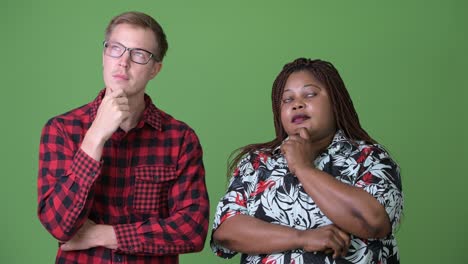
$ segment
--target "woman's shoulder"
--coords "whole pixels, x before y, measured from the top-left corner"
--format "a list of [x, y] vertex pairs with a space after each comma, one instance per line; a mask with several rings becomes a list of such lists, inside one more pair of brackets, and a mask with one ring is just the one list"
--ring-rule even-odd
[[262, 149], [257, 149], [252, 151], [249, 153], [252, 160], [253, 159], [259, 159], [265, 160], [271, 157], [272, 155], [272, 150], [268, 148], [260, 148]]
[[357, 150], [355, 153], [355, 155], [360, 157], [361, 160], [367, 160], [368, 162], [372, 161], [373, 163], [378, 162], [384, 162], [385, 160], [385, 163], [393, 164], [393, 166], [398, 166], [398, 165], [392, 157], [386, 147], [379, 143], [370, 143], [362, 141], [356, 141], [357, 145]]
[[272, 155], [272, 151], [271, 150], [266, 148], [261, 148], [263, 149], [259, 149], [253, 150], [243, 155], [239, 161], [239, 162], [238, 166], [243, 164], [250, 163], [266, 163], [268, 159], [270, 159]]

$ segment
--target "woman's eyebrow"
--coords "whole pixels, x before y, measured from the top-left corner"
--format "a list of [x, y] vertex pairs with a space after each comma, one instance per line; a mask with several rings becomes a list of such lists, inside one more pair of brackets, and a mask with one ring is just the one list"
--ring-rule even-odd
[[[323, 89], [321, 87], [315, 84], [311, 84], [313, 83], [309, 84], [305, 84], [302, 88], [315, 87], [319, 89]], [[291, 91], [290, 89], [286, 89], [282, 92], [287, 92]]]
[[302, 87], [304, 88], [311, 87], [315, 87], [319, 89], [323, 89], [321, 87], [315, 84], [306, 84]]

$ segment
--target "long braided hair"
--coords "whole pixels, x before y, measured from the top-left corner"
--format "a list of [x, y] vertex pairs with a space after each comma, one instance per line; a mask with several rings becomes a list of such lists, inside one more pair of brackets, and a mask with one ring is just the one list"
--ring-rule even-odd
[[278, 75], [273, 83], [271, 96], [273, 116], [276, 136], [273, 140], [263, 143], [251, 144], [240, 148], [233, 151], [230, 157], [235, 156], [228, 164], [228, 178], [234, 171], [237, 164], [245, 154], [261, 149], [272, 152], [288, 136], [282, 125], [281, 118], [281, 101], [285, 85], [289, 76], [293, 73], [301, 71], [307, 71], [313, 75], [319, 82], [325, 86], [330, 98], [337, 129], [342, 130], [347, 137], [352, 140], [361, 140], [373, 144], [378, 143], [361, 127], [358, 116], [348, 92], [343, 81], [335, 67], [329, 62], [317, 59], [313, 60], [304, 58], [299, 58], [289, 63], [285, 64], [282, 70]]

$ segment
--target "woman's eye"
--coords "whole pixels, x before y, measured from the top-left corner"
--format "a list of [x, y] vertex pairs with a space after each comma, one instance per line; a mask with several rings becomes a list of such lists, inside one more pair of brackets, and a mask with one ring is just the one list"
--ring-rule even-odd
[[288, 103], [292, 101], [292, 99], [290, 98], [286, 98], [282, 100], [283, 102], [284, 103]]
[[311, 93], [309, 93], [305, 96], [308, 97], [313, 97], [317, 95], [317, 93], [313, 92]]

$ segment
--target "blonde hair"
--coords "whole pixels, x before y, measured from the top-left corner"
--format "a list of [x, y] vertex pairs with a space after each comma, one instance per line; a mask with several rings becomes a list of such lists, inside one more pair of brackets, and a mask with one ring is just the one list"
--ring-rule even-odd
[[158, 22], [153, 18], [145, 13], [132, 11], [123, 13], [113, 18], [110, 22], [106, 29], [105, 33], [105, 37], [106, 41], [107, 41], [112, 32], [117, 25], [122, 24], [128, 24], [143, 28], [145, 29], [148, 28], [154, 33], [156, 42], [156, 48], [154, 58], [156, 61], [161, 62], [166, 54], [168, 47], [166, 36], [162, 28]]

